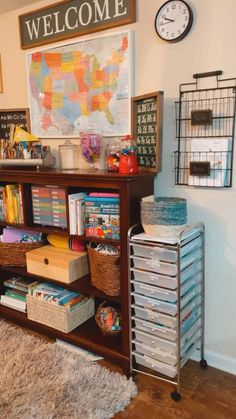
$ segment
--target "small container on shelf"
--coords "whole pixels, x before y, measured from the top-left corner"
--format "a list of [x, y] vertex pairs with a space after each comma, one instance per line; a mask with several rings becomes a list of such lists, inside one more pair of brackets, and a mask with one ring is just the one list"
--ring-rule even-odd
[[93, 165], [99, 160], [102, 150], [102, 136], [96, 132], [90, 131], [92, 132], [83, 132], [79, 135], [81, 135], [81, 143], [82, 155], [84, 159], [87, 163], [91, 164], [91, 166], [90, 170], [94, 171], [98, 169]]
[[137, 151], [137, 147], [131, 135], [127, 135], [121, 139], [120, 163], [119, 166], [119, 173], [124, 174], [134, 174], [138, 173]]
[[79, 167], [79, 146], [75, 144], [72, 143], [71, 140], [67, 139], [62, 145], [59, 145], [59, 149], [60, 165], [61, 169], [65, 170], [78, 169]]
[[107, 145], [106, 152], [107, 170], [110, 172], [118, 172], [119, 170], [120, 155], [120, 151], [121, 143], [119, 139], [117, 139], [112, 143]]

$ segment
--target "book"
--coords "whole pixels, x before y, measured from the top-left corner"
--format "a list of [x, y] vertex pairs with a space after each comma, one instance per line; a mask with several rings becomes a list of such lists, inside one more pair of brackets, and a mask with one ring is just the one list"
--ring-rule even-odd
[[[76, 235], [78, 230], [78, 217], [77, 212], [78, 208], [77, 203], [79, 201], [84, 201], [86, 194], [82, 192], [78, 192], [80, 193], [75, 193], [68, 195], [69, 213], [69, 222], [70, 234], [72, 235]], [[81, 230], [81, 225], [80, 228]]]
[[7, 295], [1, 295], [0, 300], [2, 305], [3, 304], [11, 306], [11, 308], [22, 309], [20, 310], [26, 311], [26, 301], [24, 301], [18, 300], [14, 298]]
[[12, 291], [11, 290], [7, 290], [4, 295], [7, 296], [12, 297], [10, 298], [15, 298], [17, 300], [26, 301], [26, 293], [23, 292], [20, 294], [21, 291], [16, 290]]

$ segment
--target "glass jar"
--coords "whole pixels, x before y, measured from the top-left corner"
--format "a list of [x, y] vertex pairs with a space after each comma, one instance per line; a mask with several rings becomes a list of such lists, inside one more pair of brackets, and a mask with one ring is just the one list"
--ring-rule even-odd
[[121, 147], [120, 156], [119, 173], [124, 174], [132, 174], [138, 173], [137, 151], [137, 147], [135, 142], [132, 136], [130, 135], [126, 135], [125, 137], [121, 138]]
[[81, 145], [82, 155], [84, 159], [87, 163], [91, 164], [91, 170], [97, 170], [97, 168], [93, 165], [99, 160], [102, 150], [102, 136], [99, 134], [95, 132], [83, 132], [80, 134], [81, 138]]
[[111, 172], [117, 172], [119, 171], [120, 151], [120, 147], [121, 145], [120, 140], [116, 139], [113, 143], [107, 145], [106, 152], [107, 170]]
[[62, 170], [78, 169], [79, 167], [79, 146], [75, 144], [72, 143], [70, 139], [68, 139], [61, 145], [59, 145], [59, 151], [60, 166]]

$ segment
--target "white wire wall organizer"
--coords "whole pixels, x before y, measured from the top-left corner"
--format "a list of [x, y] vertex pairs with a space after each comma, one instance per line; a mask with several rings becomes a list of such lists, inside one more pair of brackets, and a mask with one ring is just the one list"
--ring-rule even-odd
[[[176, 104], [176, 135], [178, 142], [178, 148], [175, 154], [175, 185], [188, 185], [200, 187], [224, 188], [232, 186], [233, 151], [234, 141], [236, 98], [236, 78], [219, 79], [223, 72], [218, 70], [211, 72], [194, 74], [193, 77], [196, 81], [191, 83], [182, 83], [179, 87], [179, 100]], [[216, 83], [215, 87], [204, 88], [199, 88], [200, 80], [207, 77], [216, 77]]]

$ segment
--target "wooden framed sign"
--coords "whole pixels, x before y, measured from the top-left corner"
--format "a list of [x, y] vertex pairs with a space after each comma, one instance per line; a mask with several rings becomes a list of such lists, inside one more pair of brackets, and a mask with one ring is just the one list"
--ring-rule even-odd
[[26, 49], [41, 45], [55, 42], [108, 29], [135, 22], [136, 18], [136, 0], [64, 0], [19, 16], [19, 21], [21, 48]]
[[27, 108], [22, 108], [20, 109], [6, 109], [0, 110], [0, 138], [3, 139], [9, 139], [10, 135], [11, 129], [16, 127], [17, 126], [28, 131], [30, 130], [30, 126], [29, 109]]
[[139, 96], [133, 97], [131, 101], [132, 129], [132, 136], [136, 139], [137, 147], [137, 152], [139, 169], [158, 173], [161, 169], [162, 138], [163, 116], [163, 103], [164, 93], [160, 91]]

